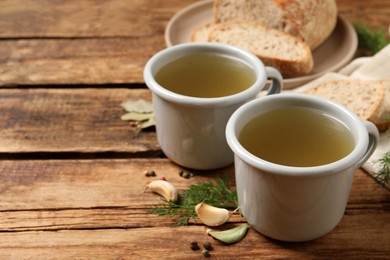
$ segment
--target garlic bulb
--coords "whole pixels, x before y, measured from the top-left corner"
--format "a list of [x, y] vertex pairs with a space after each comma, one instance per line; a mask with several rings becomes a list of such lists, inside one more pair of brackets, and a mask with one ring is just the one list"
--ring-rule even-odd
[[230, 215], [229, 211], [223, 208], [220, 208], [209, 205], [205, 203], [202, 202], [195, 206], [195, 211], [198, 217], [205, 225], [210, 226], [218, 226], [223, 224], [229, 219]]

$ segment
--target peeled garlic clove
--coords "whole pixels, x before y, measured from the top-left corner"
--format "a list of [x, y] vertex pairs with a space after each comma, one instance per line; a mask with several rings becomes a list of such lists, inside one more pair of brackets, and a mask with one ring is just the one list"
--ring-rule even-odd
[[162, 196], [168, 201], [176, 202], [178, 198], [178, 195], [177, 190], [174, 185], [167, 181], [163, 180], [157, 180], [149, 182], [146, 187], [147, 188], [158, 194]]
[[242, 225], [235, 227], [231, 229], [222, 231], [218, 231], [208, 230], [207, 232], [208, 234], [224, 243], [229, 244], [235, 243], [241, 240], [245, 237], [246, 234], [248, 229], [248, 225], [246, 224], [242, 224]]
[[195, 206], [195, 211], [198, 217], [205, 225], [210, 226], [218, 226], [223, 224], [229, 219], [230, 215], [229, 211], [223, 208], [220, 208], [209, 205], [205, 203], [202, 202]]

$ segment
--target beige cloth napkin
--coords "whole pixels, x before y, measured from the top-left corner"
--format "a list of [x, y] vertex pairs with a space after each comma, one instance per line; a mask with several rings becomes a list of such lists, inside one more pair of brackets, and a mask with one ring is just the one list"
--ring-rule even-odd
[[[390, 44], [372, 57], [368, 57], [358, 58], [354, 60], [341, 69], [336, 73], [334, 72], [328, 73], [315, 80], [308, 83], [292, 91], [302, 92], [315, 86], [322, 82], [338, 79], [346, 79], [350, 78], [354, 79], [377, 80], [383, 79], [390, 80]], [[380, 134], [380, 140], [376, 149], [372, 156], [363, 164], [362, 168], [366, 170], [371, 175], [373, 175], [381, 169], [381, 163], [378, 161], [383, 157], [386, 152], [390, 152], [390, 129], [387, 132]], [[390, 96], [385, 96], [386, 105], [390, 105]], [[390, 183], [387, 183], [386, 187], [390, 189]]]

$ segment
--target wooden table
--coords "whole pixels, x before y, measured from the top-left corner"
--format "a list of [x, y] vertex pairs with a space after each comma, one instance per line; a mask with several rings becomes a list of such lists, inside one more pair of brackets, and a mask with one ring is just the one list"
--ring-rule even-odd
[[[163, 35], [166, 24], [175, 13], [196, 0], [160, 0], [62, 1], [42, 0], [38, 1], [2, 0], [0, 4], [0, 218], [0, 259], [45, 259], [49, 258], [86, 259], [201, 258], [201, 253], [191, 251], [189, 243], [194, 240], [203, 243], [209, 240], [214, 247], [212, 258], [362, 258], [390, 258], [390, 193], [362, 170], [357, 170], [345, 214], [340, 224], [329, 234], [319, 239], [303, 243], [285, 243], [272, 240], [250, 229], [245, 239], [234, 245], [226, 246], [207, 236], [203, 225], [191, 223], [184, 227], [174, 227], [174, 220], [148, 213], [148, 209], [160, 205], [161, 197], [149, 192], [144, 192], [144, 186], [149, 179], [144, 174], [144, 170], [154, 170], [159, 177], [164, 176], [182, 192], [194, 182], [212, 180], [224, 175], [235, 176], [233, 167], [197, 174], [195, 178], [185, 179], [178, 175], [181, 168], [162, 156], [154, 130], [139, 132], [119, 118], [124, 112], [119, 103], [132, 99], [151, 99], [150, 91], [145, 87], [142, 76], [143, 66], [152, 55], [165, 47]], [[390, 22], [390, 2], [378, 0], [338, 0], [339, 13], [352, 22], [358, 21], [373, 27], [387, 29]], [[236, 214], [230, 222], [235, 225], [246, 221]]]

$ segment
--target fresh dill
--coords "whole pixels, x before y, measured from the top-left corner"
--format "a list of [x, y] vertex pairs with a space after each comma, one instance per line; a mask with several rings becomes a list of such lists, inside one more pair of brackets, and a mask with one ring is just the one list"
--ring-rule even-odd
[[191, 219], [195, 220], [196, 216], [195, 210], [195, 206], [201, 202], [204, 202], [210, 205], [223, 208], [232, 209], [236, 209], [238, 206], [237, 195], [236, 191], [229, 188], [227, 178], [219, 178], [214, 182], [210, 181], [204, 182], [198, 182], [190, 187], [181, 194], [179, 194], [179, 198], [177, 202], [167, 201], [164, 200], [160, 206], [149, 210], [150, 213], [156, 214], [176, 219], [176, 225], [180, 226], [187, 225], [189, 220]]
[[385, 184], [389, 183], [390, 179], [390, 151], [388, 152], [386, 152], [383, 157], [379, 161], [381, 165], [381, 169], [376, 173], [375, 172], [374, 176], [381, 184]]
[[377, 30], [371, 28], [365, 25], [358, 23], [354, 23], [353, 25], [358, 35], [359, 47], [368, 49], [371, 53], [372, 54], [374, 54], [378, 52], [382, 49], [388, 44], [390, 43], [390, 41], [386, 36], [385, 30], [381, 29], [377, 29]]

